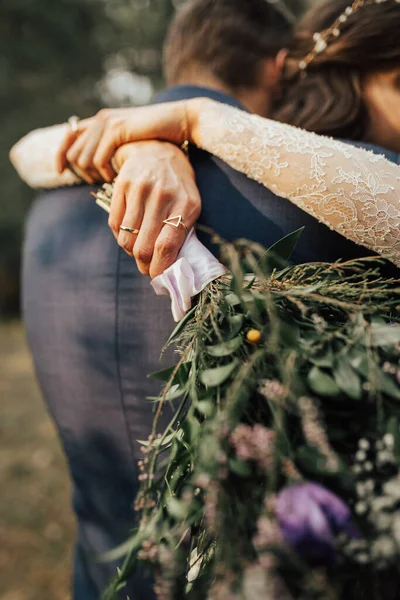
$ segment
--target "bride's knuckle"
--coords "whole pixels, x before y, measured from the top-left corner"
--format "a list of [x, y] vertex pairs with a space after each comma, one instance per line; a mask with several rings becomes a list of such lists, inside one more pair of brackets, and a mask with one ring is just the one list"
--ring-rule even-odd
[[99, 154], [96, 154], [93, 158], [93, 163], [94, 167], [98, 170], [102, 170], [105, 166], [106, 168], [106, 162], [104, 156]]
[[149, 265], [151, 262], [153, 254], [153, 252], [151, 248], [144, 246], [138, 246], [137, 248], [135, 244], [134, 252], [134, 256], [136, 260], [140, 263], [144, 265]]
[[103, 140], [110, 144], [111, 144], [113, 140], [117, 138], [120, 134], [121, 123], [111, 117], [106, 120], [104, 124], [103, 135]]
[[146, 196], [150, 195], [151, 192], [153, 187], [153, 184], [151, 180], [145, 176], [140, 178], [136, 181], [135, 190], [138, 195], [142, 196]]
[[155, 247], [156, 252], [159, 256], [168, 258], [173, 255], [176, 251], [177, 244], [176, 241], [169, 237], [157, 240]]
[[194, 217], [196, 218], [200, 213], [201, 208], [200, 203], [198, 199], [193, 197], [194, 196], [188, 196], [188, 197], [185, 204], [185, 211], [190, 217]]
[[91, 162], [89, 158], [87, 158], [79, 157], [76, 163], [79, 169], [80, 169], [83, 171], [85, 171], [90, 168], [91, 164]]
[[118, 240], [118, 243], [121, 248], [128, 252], [132, 252], [132, 241], [127, 239], [128, 238], [124, 237], [123, 238]]
[[109, 109], [102, 108], [104, 109], [99, 110], [97, 114], [97, 116], [100, 120], [105, 121], [109, 118], [110, 110], [109, 112]]
[[71, 164], [75, 162], [76, 154], [72, 149], [71, 149], [67, 151], [66, 156], [67, 161]]
[[163, 186], [158, 188], [157, 193], [159, 200], [163, 203], [171, 202], [172, 201], [176, 198], [177, 194], [177, 190], [171, 186], [163, 185]]
[[119, 224], [118, 220], [114, 217], [110, 215], [109, 219], [108, 220], [108, 225], [114, 233], [115, 232], [119, 231]]
[[120, 172], [117, 177], [114, 190], [114, 194], [117, 192], [115, 191], [118, 185], [118, 192], [123, 191], [129, 188], [130, 183], [130, 179], [126, 173]]
[[137, 265], [139, 272], [143, 275], [149, 275], [150, 270], [149, 265], [150, 264], [145, 264], [138, 262], [137, 261]]

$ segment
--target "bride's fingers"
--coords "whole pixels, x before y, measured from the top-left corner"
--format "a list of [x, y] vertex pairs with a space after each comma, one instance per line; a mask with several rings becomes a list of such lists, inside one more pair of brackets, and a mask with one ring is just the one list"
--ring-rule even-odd
[[76, 159], [77, 164], [80, 169], [87, 172], [95, 172], [100, 179], [107, 182], [112, 182], [116, 174], [111, 164], [99, 171], [96, 167], [94, 160], [95, 155], [106, 126], [106, 121], [98, 116], [87, 129], [82, 139], [82, 143], [79, 148], [79, 154]]
[[64, 137], [56, 155], [56, 166], [59, 173], [61, 174], [69, 165], [67, 158], [67, 153], [71, 147], [76, 141], [86, 130], [93, 120], [92, 118], [88, 119], [83, 119], [78, 122], [78, 127], [77, 131], [74, 131], [68, 126]]
[[111, 229], [116, 240], [117, 240], [120, 232], [120, 227], [126, 211], [126, 203], [127, 183], [120, 175], [115, 181], [109, 215], [108, 224]]
[[133, 250], [139, 230], [139, 223], [137, 223], [138, 227], [132, 227], [132, 223], [128, 226], [122, 225], [122, 227], [130, 227], [131, 231], [121, 229], [117, 240], [119, 245], [129, 256], [133, 257]]
[[93, 158], [93, 163], [95, 167], [104, 179], [106, 181], [109, 176], [110, 172], [113, 172], [112, 163], [112, 158], [116, 150], [125, 143], [125, 137], [129, 140], [127, 133], [122, 131], [121, 125], [117, 123], [112, 127], [110, 126], [110, 122], [108, 122], [103, 130], [103, 134], [96, 148]]
[[68, 128], [56, 156], [56, 166], [58, 173], [62, 173], [68, 166], [67, 153], [70, 148], [76, 140], [79, 134], [75, 132]]
[[98, 172], [90, 162], [91, 161], [86, 159], [84, 154], [88, 145], [92, 144], [91, 140], [90, 131], [86, 130], [76, 139], [67, 152], [66, 157], [68, 165], [82, 177], [86, 181], [92, 183], [102, 181], [102, 178]]
[[172, 224], [164, 224], [156, 241], [152, 258], [149, 270], [149, 275], [153, 278], [161, 274], [174, 263], [183, 244], [189, 232], [196, 222], [200, 214], [201, 208], [201, 199], [197, 188], [194, 182], [187, 181], [185, 186], [181, 186], [178, 196], [170, 205], [167, 209], [169, 211], [164, 219], [172, 219]]
[[143, 275], [149, 275], [150, 271], [150, 266], [153, 256], [155, 244], [158, 237], [163, 226], [163, 221], [165, 218], [165, 214], [156, 203], [152, 202], [152, 206], [147, 206], [136, 242], [133, 248], [133, 255], [136, 261], [138, 269]]
[[134, 247], [141, 228], [146, 201], [150, 191], [150, 187], [144, 183], [131, 182], [127, 182], [125, 189], [125, 211], [119, 229], [117, 240], [119, 245], [129, 254], [133, 256]]
[[154, 250], [151, 262], [149, 266], [149, 274], [151, 278], [153, 278], [161, 274], [176, 261], [179, 252], [187, 236], [187, 230], [183, 227], [175, 227], [171, 225], [164, 224], [159, 234], [155, 243]]
[[112, 168], [111, 160], [116, 150], [124, 144], [137, 141], [157, 139], [169, 141], [173, 143], [180, 144], [184, 142], [187, 128], [186, 102], [177, 102], [130, 109], [124, 112], [115, 112], [105, 111], [104, 120], [105, 124], [104, 129], [93, 159], [94, 166], [104, 178]]

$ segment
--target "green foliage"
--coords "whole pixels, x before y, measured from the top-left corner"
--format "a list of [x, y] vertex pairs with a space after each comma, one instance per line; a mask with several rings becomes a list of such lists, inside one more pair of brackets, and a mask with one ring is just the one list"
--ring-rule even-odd
[[[155, 574], [157, 592], [162, 600], [213, 600], [217, 598], [263, 600], [267, 598], [376, 600], [392, 598], [389, 591], [396, 588], [400, 572], [396, 527], [400, 499], [399, 464], [400, 433], [399, 330], [400, 282], [382, 279], [376, 260], [284, 267], [271, 273], [271, 250], [266, 254], [258, 245], [242, 242], [224, 247], [233, 275], [224, 277], [206, 287], [183, 326], [179, 326], [172, 337], [181, 354], [160, 397], [152, 435], [143, 446], [143, 461], [139, 464], [142, 484], [135, 506], [141, 518], [135, 535], [116, 555], [128, 554], [123, 568], [105, 598], [112, 600], [139, 563]], [[357, 541], [343, 535], [334, 539], [337, 560], [326, 564], [313, 564], [284, 541], [275, 510], [280, 491], [301, 481], [317, 482], [346, 501], [361, 535]], [[157, 435], [157, 419], [172, 390], [181, 402], [168, 429]], [[255, 328], [262, 334], [259, 343], [249, 343], [247, 333]], [[297, 232], [280, 244], [283, 252], [299, 237]], [[253, 264], [254, 274], [246, 276], [248, 264]]]

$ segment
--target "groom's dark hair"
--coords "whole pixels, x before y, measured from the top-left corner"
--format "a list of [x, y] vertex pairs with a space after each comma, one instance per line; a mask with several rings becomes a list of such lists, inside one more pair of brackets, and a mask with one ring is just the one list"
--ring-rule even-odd
[[189, 0], [178, 12], [170, 27], [164, 48], [164, 72], [169, 86], [186, 82], [185, 77], [192, 67], [203, 66], [232, 90], [257, 86], [259, 69], [261, 61], [275, 56], [290, 40], [292, 24], [279, 8], [279, 3], [266, 0]]

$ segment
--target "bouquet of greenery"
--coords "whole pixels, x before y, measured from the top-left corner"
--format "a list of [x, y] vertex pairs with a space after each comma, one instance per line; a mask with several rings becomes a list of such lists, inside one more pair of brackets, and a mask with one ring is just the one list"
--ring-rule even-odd
[[[139, 462], [141, 486], [135, 505], [140, 522], [131, 539], [107, 558], [126, 556], [125, 562], [104, 598], [115, 599], [137, 566], [149, 568], [154, 577], [157, 597], [161, 600], [195, 600], [350, 599], [395, 598], [400, 569], [400, 371], [399, 282], [382, 278], [378, 258], [334, 264], [319, 263], [291, 266], [286, 262], [301, 232], [296, 231], [267, 252], [253, 243], [224, 244], [223, 251], [230, 273], [208, 285], [169, 340], [179, 351], [179, 363], [156, 375], [166, 382], [157, 404], [153, 434], [142, 444], [143, 460]], [[157, 434], [157, 422], [166, 402], [175, 403], [173, 420], [162, 434]]]

